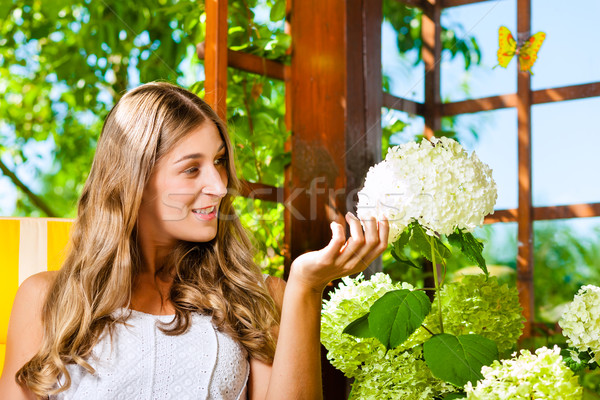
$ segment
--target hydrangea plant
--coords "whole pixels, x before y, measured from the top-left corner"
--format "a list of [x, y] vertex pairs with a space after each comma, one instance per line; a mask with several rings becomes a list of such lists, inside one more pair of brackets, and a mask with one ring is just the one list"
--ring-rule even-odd
[[[391, 280], [384, 291], [372, 291], [366, 296], [357, 296], [362, 303], [354, 307], [347, 297], [337, 294], [324, 306], [323, 340], [333, 364], [356, 379], [355, 389], [364, 399], [367, 394], [389, 399], [387, 388], [398, 390], [422, 386], [411, 383], [431, 380], [428, 387], [439, 395], [453, 390], [447, 383], [459, 388], [482, 377], [480, 368], [498, 358], [498, 346], [493, 340], [473, 332], [494, 328], [506, 329], [507, 318], [500, 318], [485, 326], [475, 308], [466, 316], [449, 313], [456, 321], [447, 321], [451, 330], [443, 330], [444, 296], [465, 300], [466, 293], [451, 289], [442, 293], [437, 268], [433, 268], [437, 307], [435, 318], [430, 315], [431, 303], [425, 292], [408, 287], [390, 287]], [[470, 233], [492, 211], [497, 195], [490, 168], [481, 162], [474, 153], [470, 155], [455, 141], [447, 138], [435, 139], [390, 148], [384, 161], [371, 168], [359, 196], [358, 215], [362, 220], [373, 216], [387, 218], [391, 226], [390, 241], [394, 258], [399, 262], [416, 265], [404, 255], [404, 247], [408, 245], [436, 265], [440, 261], [445, 269], [445, 260], [452, 254], [443, 239], [478, 265], [488, 278], [488, 273], [482, 253], [483, 244]], [[427, 368], [418, 367], [419, 379], [406, 368], [402, 368], [402, 377], [387, 376], [383, 366], [393, 362], [401, 364], [413, 358]], [[501, 304], [492, 292], [495, 280], [489, 285], [484, 284], [480, 303], [472, 302], [472, 306]], [[416, 398], [430, 392], [415, 388], [415, 395], [397, 394], [390, 398]], [[364, 283], [352, 284], [346, 279], [344, 292], [350, 292]], [[506, 337], [502, 348], [511, 346], [517, 332]], [[519, 328], [520, 318], [516, 317], [509, 325]], [[447, 309], [466, 310], [458, 305]], [[465, 318], [473, 318], [473, 323], [465, 323]]]
[[[506, 284], [500, 285], [496, 277], [491, 276], [486, 279], [485, 275], [465, 275], [460, 282], [452, 282], [444, 285], [440, 293], [442, 297], [442, 312], [444, 316], [444, 331], [456, 335], [477, 334], [492, 340], [497, 344], [499, 352], [504, 352], [515, 347], [523, 329], [525, 319], [522, 315], [522, 308], [519, 301], [517, 289]], [[423, 324], [433, 331], [439, 331], [440, 327], [435, 316], [437, 312], [437, 304], [434, 300], [432, 311]]]
[[569, 304], [563, 313], [558, 323], [562, 329], [564, 334], [567, 338], [569, 345], [582, 352], [590, 351], [593, 355], [593, 359], [596, 363], [600, 363], [600, 288], [592, 285], [588, 285], [582, 287], [574, 297], [573, 301]]
[[399, 347], [388, 351], [376, 338], [360, 338], [342, 332], [351, 321], [369, 312], [371, 305], [386, 293], [395, 290], [415, 290], [409, 283], [393, 283], [388, 274], [378, 273], [366, 281], [361, 273], [356, 278], [344, 277], [328, 300], [324, 300], [321, 325], [321, 341], [328, 351], [327, 356], [333, 366], [343, 372], [347, 377], [354, 378], [351, 399], [403, 399], [428, 400], [439, 394], [453, 391], [454, 387], [434, 377], [424, 362], [421, 349], [417, 348], [409, 351]]
[[483, 366], [482, 373], [484, 378], [474, 385], [469, 382], [465, 387], [468, 400], [497, 400], [512, 399], [519, 400], [542, 399], [565, 400], [578, 400], [582, 398], [582, 389], [578, 382], [578, 378], [563, 362], [559, 349], [556, 345], [552, 350], [545, 347], [537, 349], [534, 354], [527, 350], [521, 350], [520, 355], [514, 353], [512, 359], [493, 362], [492, 366]]
[[[429, 399], [454, 390], [453, 386], [433, 376], [423, 358], [422, 346], [432, 335], [423, 328], [417, 330], [401, 345], [386, 352], [386, 347], [376, 338], [362, 338], [343, 333], [346, 326], [369, 311], [371, 306], [387, 292], [404, 289], [413, 291], [414, 287], [407, 283], [393, 283], [388, 275], [378, 272], [366, 281], [361, 274], [353, 279], [346, 276], [323, 306], [321, 332], [321, 340], [328, 351], [327, 356], [333, 366], [340, 370], [348, 377], [355, 379], [351, 398], [362, 399], [408, 398], [415, 399]], [[442, 291], [445, 320], [445, 332], [460, 335], [475, 333], [496, 341], [500, 350], [511, 349], [522, 332], [523, 323], [517, 290], [506, 285], [499, 285], [495, 277], [486, 278], [481, 274], [463, 277], [460, 282], [453, 282], [445, 285]], [[436, 307], [435, 302], [432, 311], [422, 324], [434, 331], [440, 332], [434, 312]]]
[[414, 290], [413, 286], [407, 283], [392, 283], [391, 278], [383, 273], [378, 273], [372, 276], [370, 280], [365, 280], [361, 272], [356, 278], [344, 277], [337, 288], [330, 294], [330, 299], [323, 302], [321, 326], [321, 341], [328, 350], [327, 357], [335, 368], [339, 369], [348, 377], [355, 377], [359, 372], [361, 365], [365, 362], [374, 358], [381, 358], [387, 349], [374, 338], [359, 338], [346, 334], [342, 334], [343, 329], [354, 320], [369, 312], [371, 305], [388, 291], [403, 289]]

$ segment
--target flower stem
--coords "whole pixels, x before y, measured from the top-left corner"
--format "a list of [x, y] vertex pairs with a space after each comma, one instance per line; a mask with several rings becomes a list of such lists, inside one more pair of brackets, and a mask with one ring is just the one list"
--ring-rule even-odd
[[443, 324], [442, 313], [441, 294], [440, 287], [440, 283], [438, 279], [438, 274], [436, 261], [435, 254], [435, 247], [434, 238], [430, 236], [430, 243], [432, 251], [432, 264], [435, 284], [436, 296], [438, 300], [438, 313], [440, 329], [441, 333], [444, 333]]

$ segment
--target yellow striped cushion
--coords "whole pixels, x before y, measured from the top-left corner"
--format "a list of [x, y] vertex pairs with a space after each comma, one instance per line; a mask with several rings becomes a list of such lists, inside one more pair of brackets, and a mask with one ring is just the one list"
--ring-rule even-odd
[[7, 329], [13, 301], [19, 285], [28, 277], [36, 273], [47, 270], [58, 270], [65, 256], [65, 251], [72, 220], [44, 218], [0, 218], [0, 280], [0, 373], [3, 367]]

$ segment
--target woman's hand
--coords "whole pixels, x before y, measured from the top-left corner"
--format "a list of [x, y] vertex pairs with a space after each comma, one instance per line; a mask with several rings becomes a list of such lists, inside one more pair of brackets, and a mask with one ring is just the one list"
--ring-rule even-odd
[[388, 242], [389, 224], [387, 220], [378, 221], [373, 218], [364, 221], [364, 233], [360, 220], [348, 211], [346, 218], [350, 228], [351, 237], [346, 241], [344, 227], [336, 222], [331, 222], [333, 236], [329, 244], [322, 250], [305, 253], [294, 260], [291, 266], [287, 285], [297, 284], [313, 291], [321, 293], [328, 283], [335, 279], [363, 271], [386, 249]]

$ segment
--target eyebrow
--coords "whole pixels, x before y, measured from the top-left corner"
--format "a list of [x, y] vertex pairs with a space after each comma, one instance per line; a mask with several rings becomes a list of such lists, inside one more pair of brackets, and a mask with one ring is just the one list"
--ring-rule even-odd
[[[204, 154], [200, 153], [191, 153], [193, 154], [189, 154], [182, 157], [178, 160], [173, 163], [176, 164], [182, 161], [190, 159], [200, 159], [204, 157]], [[221, 146], [218, 148], [217, 153], [221, 151], [225, 146], [225, 144], [226, 143], [222, 142]]]

